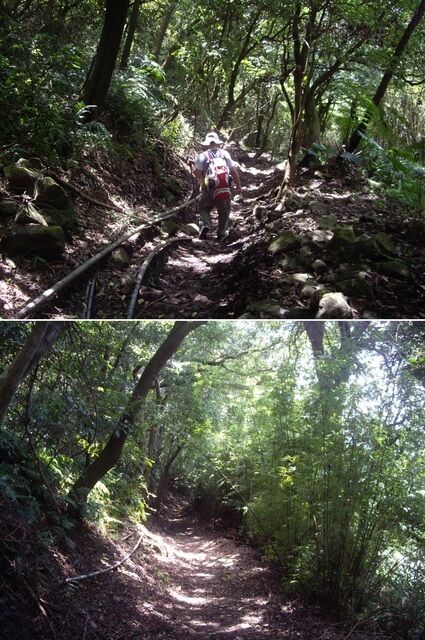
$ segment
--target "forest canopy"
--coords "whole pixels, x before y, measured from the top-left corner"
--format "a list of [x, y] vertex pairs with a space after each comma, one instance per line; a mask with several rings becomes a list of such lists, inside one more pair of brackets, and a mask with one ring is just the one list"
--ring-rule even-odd
[[298, 161], [315, 162], [343, 152], [346, 159], [357, 164], [361, 162], [376, 179], [385, 179], [392, 188], [400, 190], [400, 181], [409, 181], [411, 193], [424, 170], [424, 89], [423, 52], [425, 0], [381, 1], [341, 0], [269, 2], [205, 2], [200, 5], [181, 0], [165, 3], [79, 0], [55, 2], [4, 0], [0, 4], [1, 68], [0, 105], [3, 116], [0, 126], [1, 151], [7, 155], [35, 155], [61, 163], [84, 158], [93, 147], [111, 149], [122, 143], [127, 149], [154, 146], [159, 141], [182, 148], [214, 127], [224, 132], [227, 138], [245, 142], [247, 146], [288, 161], [288, 180], [292, 180]]
[[1, 361], [0, 496], [32, 520], [47, 512], [56, 513], [52, 537], [65, 535], [68, 527], [82, 527], [81, 517], [111, 526], [123, 520], [143, 521], [160, 506], [166, 491], [184, 487], [198, 510], [241, 531], [246, 538], [278, 563], [285, 588], [346, 612], [368, 616], [405, 638], [411, 638], [425, 623], [425, 536], [424, 419], [424, 324], [420, 322], [348, 322], [147, 321], [141, 322], [62, 322], [4, 323], [0, 324]]

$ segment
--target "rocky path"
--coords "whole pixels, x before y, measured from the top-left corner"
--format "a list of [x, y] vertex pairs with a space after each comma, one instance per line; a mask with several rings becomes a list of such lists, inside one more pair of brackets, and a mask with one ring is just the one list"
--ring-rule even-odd
[[[383, 191], [372, 192], [364, 176], [353, 167], [327, 166], [319, 170], [305, 169], [300, 171], [293, 191], [284, 203], [276, 201], [282, 178], [282, 167], [267, 159], [234, 147], [230, 152], [238, 164], [244, 194], [233, 201], [231, 234], [225, 244], [219, 244], [215, 238], [216, 218], [214, 212], [211, 238], [200, 241], [194, 228], [188, 231], [187, 225], [197, 220], [194, 204], [173, 218], [174, 230], [156, 228], [131, 238], [123, 247], [127, 257], [113, 255], [74, 286], [69, 287], [38, 312], [41, 318], [81, 318], [84, 309], [88, 278], [96, 278], [96, 297], [91, 319], [121, 319], [127, 316], [127, 309], [141, 265], [160, 241], [169, 240], [168, 234], [174, 235], [171, 244], [153, 260], [139, 290], [133, 317], [137, 319], [221, 319], [248, 318], [300, 319], [305, 318], [396, 319], [425, 317], [425, 223], [414, 209], [389, 200]], [[128, 229], [128, 220], [115, 212], [92, 207], [79, 211], [81, 223], [66, 248], [66, 255], [55, 263], [40, 264], [36, 261], [0, 259], [0, 316], [9, 319], [26, 304], [91, 257], [95, 252]], [[146, 209], [158, 211], [163, 204], [149, 201], [148, 194], [144, 194], [144, 205], [133, 208], [131, 227], [146, 217]], [[110, 186], [120, 193], [123, 203], [136, 187], [138, 177], [131, 175]], [[182, 177], [187, 186], [191, 183], [186, 168]]]
[[339, 175], [337, 171], [324, 174], [307, 171], [299, 176], [299, 183], [284, 206], [277, 204], [276, 195], [283, 173], [269, 161], [249, 158], [239, 166], [243, 188], [243, 199], [233, 202], [233, 223], [227, 244], [219, 244], [214, 237], [214, 228], [210, 239], [202, 241], [197, 238], [180, 245], [176, 244], [154, 277], [142, 289], [137, 318], [271, 318], [282, 319], [327, 318], [371, 319], [386, 318], [420, 318], [425, 316], [424, 244], [425, 224], [411, 216], [411, 212], [367, 192], [365, 181], [358, 176], [350, 173]]

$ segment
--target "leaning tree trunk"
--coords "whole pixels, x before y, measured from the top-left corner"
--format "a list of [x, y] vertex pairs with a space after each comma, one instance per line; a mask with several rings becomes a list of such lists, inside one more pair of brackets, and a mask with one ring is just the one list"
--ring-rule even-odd
[[[414, 31], [419, 24], [423, 17], [425, 12], [425, 0], [421, 1], [414, 15], [405, 30], [395, 50], [389, 65], [383, 76], [376, 92], [372, 99], [372, 101], [376, 107], [379, 107], [383, 99], [389, 84], [392, 79], [396, 69], [400, 62], [402, 56]], [[349, 152], [353, 153], [361, 142], [362, 136], [365, 132], [372, 117], [371, 113], [368, 111], [351, 136], [347, 148]]]
[[40, 361], [43, 356], [48, 352], [54, 342], [64, 330], [66, 326], [66, 322], [60, 321], [36, 322], [31, 333], [20, 351], [9, 366], [0, 374], [0, 426], [1, 426], [9, 408], [21, 383]]
[[142, 404], [160, 372], [169, 359], [176, 353], [186, 336], [192, 331], [203, 325], [205, 321], [181, 321], [175, 323], [168, 336], [153, 356], [145, 368], [130, 398], [126, 408], [113, 432], [104, 448], [100, 453], [77, 480], [71, 489], [69, 496], [75, 506], [70, 513], [75, 516], [80, 515], [89, 494], [94, 487], [116, 464], [120, 458], [125, 443], [137, 419]]
[[81, 91], [81, 99], [88, 106], [93, 106], [100, 110], [103, 108], [109, 89], [115, 67], [124, 28], [129, 7], [129, 0], [107, 0], [104, 24], [94, 59]]

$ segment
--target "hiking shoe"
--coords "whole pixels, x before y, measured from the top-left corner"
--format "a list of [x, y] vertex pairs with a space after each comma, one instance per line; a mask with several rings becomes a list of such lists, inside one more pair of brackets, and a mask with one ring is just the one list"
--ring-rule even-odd
[[228, 236], [228, 232], [226, 231], [222, 232], [217, 233], [217, 238], [218, 242], [223, 242]]
[[207, 226], [203, 226], [200, 230], [199, 234], [199, 238], [202, 239], [206, 239], [207, 236], [209, 231], [209, 227]]

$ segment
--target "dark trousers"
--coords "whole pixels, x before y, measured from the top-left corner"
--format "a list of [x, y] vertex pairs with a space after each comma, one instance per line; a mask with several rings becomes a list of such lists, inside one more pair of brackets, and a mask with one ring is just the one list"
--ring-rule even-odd
[[199, 214], [201, 227], [206, 226], [211, 229], [211, 213], [214, 208], [217, 208], [218, 218], [218, 222], [217, 235], [223, 235], [227, 229], [231, 207], [231, 200], [230, 198], [218, 200], [214, 199], [208, 191], [203, 191], [199, 204]]

